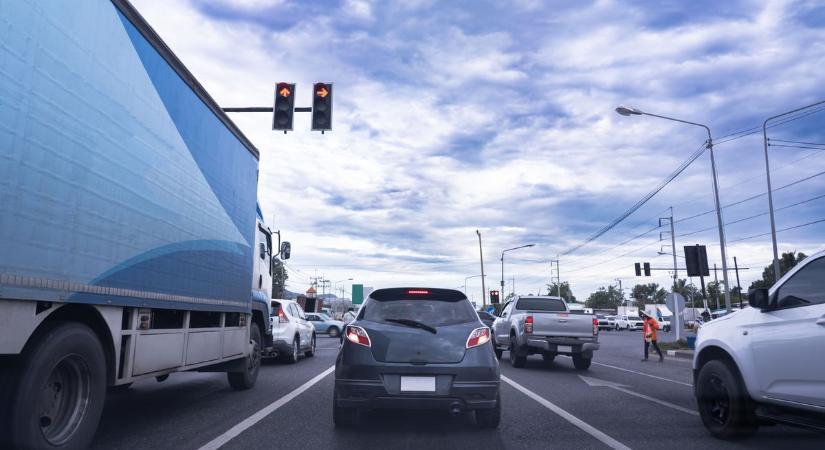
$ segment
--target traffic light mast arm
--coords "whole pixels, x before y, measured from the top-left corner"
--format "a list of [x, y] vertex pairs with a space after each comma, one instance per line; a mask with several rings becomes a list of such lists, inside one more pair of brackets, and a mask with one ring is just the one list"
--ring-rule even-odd
[[[225, 112], [266, 112], [270, 113], [274, 112], [274, 107], [230, 107], [221, 109]], [[312, 112], [312, 107], [294, 107], [294, 112]]]

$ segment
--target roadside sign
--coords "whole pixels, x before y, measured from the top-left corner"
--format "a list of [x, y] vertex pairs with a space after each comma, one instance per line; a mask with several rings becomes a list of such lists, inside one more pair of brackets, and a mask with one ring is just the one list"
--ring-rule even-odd
[[364, 297], [364, 293], [363, 284], [352, 284], [352, 301], [353, 305], [359, 305], [363, 303]]
[[495, 306], [491, 305], [487, 307], [486, 312], [490, 314], [494, 314], [496, 309]]
[[673, 314], [672, 318], [677, 340], [681, 339], [682, 317], [682, 312], [685, 307], [685, 298], [679, 293], [674, 292], [667, 295], [666, 300], [666, 306], [670, 309]]
[[706, 247], [702, 245], [694, 245], [692, 246], [684, 246], [687, 273], [689, 277], [698, 276], [709, 276], [709, 271]]

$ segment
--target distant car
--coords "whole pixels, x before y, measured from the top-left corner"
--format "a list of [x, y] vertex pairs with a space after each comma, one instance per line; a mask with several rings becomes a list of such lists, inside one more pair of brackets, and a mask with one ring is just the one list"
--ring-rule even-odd
[[611, 322], [608, 315], [600, 314], [595, 314], [596, 318], [598, 321], [598, 326], [599, 330], [609, 330], [614, 328], [615, 324], [615, 320]]
[[614, 329], [616, 324], [616, 320], [617, 316], [613, 315], [607, 315], [606, 317], [608, 321], [608, 323], [611, 329]]
[[477, 311], [477, 313], [481, 322], [485, 324], [488, 328], [492, 328], [493, 322], [495, 321], [496, 317], [489, 313], [485, 311]]
[[499, 396], [500, 368], [490, 343], [491, 331], [480, 320], [466, 296], [458, 290], [422, 288], [394, 288], [374, 290], [364, 302], [355, 320], [346, 327], [343, 342], [336, 361], [333, 400], [333, 421], [339, 428], [358, 424], [359, 409], [440, 409], [455, 414], [465, 411], [473, 411], [478, 425], [483, 428], [496, 428], [500, 423], [501, 405]]
[[702, 422], [713, 436], [725, 439], [752, 434], [760, 425], [778, 422], [812, 429], [825, 430], [825, 321], [825, 252], [819, 252], [805, 259], [776, 282], [770, 289], [753, 289], [748, 294], [750, 307], [707, 322], [698, 330], [693, 364], [694, 394]]
[[343, 329], [344, 322], [332, 319], [327, 315], [323, 313], [306, 313], [306, 319], [314, 326], [316, 333], [323, 334], [327, 334], [331, 337], [338, 337]]
[[661, 329], [665, 332], [670, 332], [671, 330], [671, 317], [663, 317], [657, 320], [659, 323]]
[[641, 330], [643, 327], [643, 323], [642, 319], [638, 316], [632, 316], [622, 315], [617, 317], [615, 328], [618, 330]]
[[316, 335], [315, 328], [306, 320], [306, 316], [301, 306], [296, 301], [279, 299], [271, 301], [272, 311], [270, 322], [272, 330], [274, 354], [283, 358], [288, 362], [293, 363], [297, 362], [301, 353], [308, 357], [314, 356], [316, 345]]

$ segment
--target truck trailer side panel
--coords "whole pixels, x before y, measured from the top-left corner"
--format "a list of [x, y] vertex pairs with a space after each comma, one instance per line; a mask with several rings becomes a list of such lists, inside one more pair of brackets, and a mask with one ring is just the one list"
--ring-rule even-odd
[[249, 312], [256, 210], [257, 152], [126, 1], [97, 1], [59, 2], [48, 0], [0, 1], [0, 149], [0, 298], [178, 309]]

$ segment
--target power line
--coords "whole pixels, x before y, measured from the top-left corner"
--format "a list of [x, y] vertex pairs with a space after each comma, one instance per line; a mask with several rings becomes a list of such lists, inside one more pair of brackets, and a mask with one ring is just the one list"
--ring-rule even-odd
[[[820, 223], [825, 222], [825, 218], [813, 221], [777, 230], [777, 233], [805, 227], [808, 226]], [[728, 242], [736, 242], [743, 241], [765, 236], [772, 235], [769, 231], [768, 233], [763, 233], [755, 235], [745, 237], [730, 241]]]

